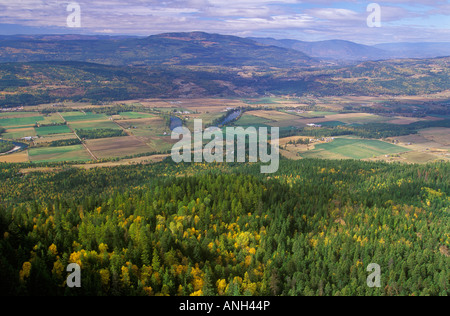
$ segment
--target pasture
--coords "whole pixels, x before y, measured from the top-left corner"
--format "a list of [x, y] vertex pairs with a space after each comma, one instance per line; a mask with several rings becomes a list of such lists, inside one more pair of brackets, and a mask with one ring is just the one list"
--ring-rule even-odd
[[5, 133], [1, 135], [4, 139], [13, 140], [18, 140], [22, 138], [27, 137], [36, 136], [36, 133], [35, 128], [31, 127], [27, 127], [25, 128], [11, 129], [7, 129]]
[[86, 114], [81, 113], [81, 112], [76, 115], [70, 114], [72, 115], [67, 115], [66, 113], [62, 113], [62, 115], [67, 122], [71, 122], [88, 121], [95, 121], [108, 120], [108, 116], [104, 114], [96, 114], [88, 112], [86, 112]]
[[91, 156], [89, 154], [82, 145], [72, 145], [74, 146], [54, 147], [32, 148], [28, 150], [29, 157], [32, 162], [54, 162], [77, 161], [82, 162], [91, 160]]
[[153, 114], [137, 112], [122, 112], [118, 115], [122, 118], [125, 119], [136, 119], [151, 118], [155, 116]]
[[58, 134], [60, 134], [73, 133], [67, 125], [58, 125], [56, 126], [47, 126], [35, 128], [37, 136], [44, 136]]
[[257, 117], [260, 117], [269, 121], [279, 121], [294, 120], [299, 118], [296, 115], [290, 114], [284, 112], [276, 111], [258, 110], [256, 111], [251, 111], [250, 114]]
[[112, 121], [108, 120], [104, 121], [81, 121], [73, 122], [69, 123], [70, 128], [74, 130], [81, 130], [81, 129], [85, 130], [106, 129], [120, 129], [120, 127]]
[[344, 158], [349, 159], [365, 159], [382, 156], [384, 155], [397, 154], [410, 151], [410, 149], [385, 142], [377, 140], [373, 140], [353, 138], [337, 138], [333, 141], [328, 143], [319, 144], [315, 146], [315, 149], [302, 154], [302, 158], [322, 158], [326, 157], [334, 159], [340, 159]]
[[22, 127], [32, 127], [36, 125], [39, 121], [43, 121], [44, 117], [40, 115], [36, 116], [14, 117], [9, 117], [0, 119], [0, 127], [8, 128], [17, 127], [15, 128]]
[[64, 121], [58, 113], [51, 113], [51, 114], [44, 116], [44, 120], [38, 122], [39, 124], [44, 125], [59, 124], [64, 123]]
[[268, 126], [267, 123], [270, 123], [270, 120], [260, 117], [252, 115], [248, 113], [244, 113], [235, 123], [235, 125], [240, 126], [253, 126], [257, 127], [262, 126]]

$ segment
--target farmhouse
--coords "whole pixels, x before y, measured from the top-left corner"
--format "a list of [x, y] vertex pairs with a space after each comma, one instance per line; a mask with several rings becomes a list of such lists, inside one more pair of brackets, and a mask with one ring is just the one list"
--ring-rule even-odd
[[21, 138], [21, 140], [30, 141], [31, 141], [37, 138], [37, 137], [32, 136], [29, 136]]
[[318, 128], [322, 127], [322, 125], [316, 124], [310, 123], [312, 124], [307, 124], [308, 127], [318, 127]]

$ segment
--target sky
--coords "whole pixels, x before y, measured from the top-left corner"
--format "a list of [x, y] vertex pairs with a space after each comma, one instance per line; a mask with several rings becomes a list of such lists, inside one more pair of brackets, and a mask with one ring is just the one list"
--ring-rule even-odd
[[[199, 31], [247, 37], [270, 37], [280, 39], [294, 39], [308, 41], [316, 41], [334, 39], [348, 40], [364, 44], [373, 44], [395, 42], [450, 42], [450, 0], [415, 0], [363, 1], [317, 0], [313, 1], [289, 0], [168, 0], [164, 1], [148, 0], [79, 0], [75, 1], [55, 0], [0, 0], [0, 35], [29, 34], [88, 34], [148, 36], [161, 33]], [[368, 11], [368, 7], [372, 2], [378, 5], [376, 11]], [[368, 23], [368, 19], [372, 22], [380, 21], [379, 27], [371, 27], [374, 23]]]

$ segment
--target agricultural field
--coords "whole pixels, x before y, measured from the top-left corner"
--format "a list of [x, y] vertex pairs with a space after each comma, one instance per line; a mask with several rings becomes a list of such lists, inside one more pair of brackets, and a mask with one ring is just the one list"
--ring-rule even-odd
[[[323, 142], [320, 135], [328, 130], [341, 127], [360, 128], [367, 124], [390, 124], [395, 127], [424, 122], [449, 119], [441, 116], [411, 117], [396, 115], [380, 115], [361, 112], [339, 113], [346, 106], [366, 106], [381, 104], [387, 101], [382, 98], [371, 98], [336, 97], [316, 99], [309, 98], [295, 99], [286, 98], [236, 99], [218, 99], [132, 100], [103, 107], [103, 112], [88, 104], [75, 104], [59, 113], [42, 114], [36, 111], [44, 107], [28, 108], [22, 112], [0, 113], [0, 124], [5, 130], [1, 137], [6, 140], [19, 140], [25, 137], [35, 137], [30, 144], [30, 161], [46, 161], [46, 157], [35, 157], [42, 155], [33, 146], [45, 146], [54, 141], [74, 139], [76, 130], [94, 131], [103, 129], [124, 130], [128, 136], [98, 139], [86, 141], [88, 147], [98, 159], [117, 158], [148, 153], [167, 153], [177, 140], [171, 140], [168, 115], [178, 116], [186, 127], [192, 131], [194, 119], [202, 119], [204, 127], [217, 123], [229, 110], [241, 107], [247, 109], [232, 125], [245, 127], [278, 127], [286, 135], [303, 135], [294, 137], [306, 139], [316, 139], [310, 144], [290, 144], [284, 139], [280, 140], [280, 152], [284, 157], [295, 160], [305, 158], [381, 160], [393, 162], [397, 161], [409, 163], [425, 163], [441, 159], [450, 160], [450, 128], [430, 128], [421, 130], [416, 134], [394, 137], [388, 137], [378, 140], [365, 139], [357, 141], [353, 136], [340, 136], [332, 142]], [[311, 103], [321, 107], [316, 110], [311, 110]], [[310, 128], [307, 124], [316, 124], [322, 127]], [[115, 112], [107, 110], [116, 108], [125, 110]], [[65, 120], [68, 125], [50, 125], [61, 124]], [[60, 159], [50, 157], [51, 162]], [[46, 126], [35, 127], [41, 124]], [[17, 160], [23, 161], [23, 157]], [[301, 134], [296, 133], [303, 130]]]
[[123, 119], [136, 119], [151, 118], [155, 116], [152, 114], [147, 113], [131, 112], [121, 112], [119, 116]]
[[82, 145], [72, 145], [74, 146], [56, 147], [30, 148], [28, 151], [30, 161], [35, 162], [53, 162], [76, 161], [81, 162], [90, 161], [92, 158]]
[[77, 139], [76, 135], [73, 133], [68, 133], [64, 134], [50, 134], [43, 137], [39, 137], [33, 140], [34, 144], [38, 145], [48, 143], [55, 141], [67, 140], [72, 139]]
[[36, 112], [26, 111], [15, 112], [17, 111], [13, 112], [0, 112], [0, 119], [9, 118], [25, 117], [36, 116], [37, 113]]
[[260, 117], [252, 115], [247, 112], [242, 115], [235, 123], [235, 125], [240, 126], [268, 126], [268, 125], [271, 121], [267, 119]]
[[106, 120], [109, 118], [104, 114], [94, 114], [89, 112], [83, 113], [78, 112], [78, 114], [74, 114], [77, 112], [71, 112], [67, 113], [62, 113], [62, 115], [67, 122], [91, 121], [95, 121]]
[[[276, 127], [297, 127], [301, 128], [305, 127], [309, 124], [319, 124], [325, 127], [332, 127], [344, 125], [375, 123], [385, 123], [390, 122], [393, 118], [364, 113], [360, 113], [340, 114], [336, 112], [320, 112], [316, 111], [306, 112], [294, 112], [290, 113], [282, 111], [272, 110], [255, 110], [244, 113], [240, 119], [236, 123], [236, 125], [245, 126], [254, 125], [258, 126], [261, 124]], [[395, 118], [402, 122], [402, 118]]]
[[316, 145], [314, 149], [302, 154], [302, 158], [324, 158], [326, 157], [334, 159], [367, 159], [386, 155], [397, 154], [410, 151], [410, 149], [385, 142], [377, 140], [373, 140], [353, 138], [337, 138], [329, 142]]
[[395, 142], [412, 150], [408, 153], [402, 154], [397, 157], [393, 157], [388, 160], [393, 161], [397, 161], [411, 163], [425, 163], [440, 160], [450, 160], [450, 128], [430, 128], [421, 130], [416, 134], [389, 138], [388, 141]]
[[62, 117], [57, 113], [51, 113], [51, 114], [44, 116], [44, 120], [37, 122], [41, 125], [45, 125], [60, 124], [64, 123], [64, 121]]
[[185, 99], [163, 100], [154, 99], [134, 101], [128, 101], [124, 104], [131, 104], [140, 106], [166, 114], [181, 112], [190, 112], [182, 115], [189, 116], [195, 114], [199, 114], [204, 115], [209, 114], [221, 116], [229, 109], [249, 106], [246, 103], [238, 99], [220, 99], [203, 98], [199, 99]]
[[156, 117], [137, 120], [117, 121], [118, 124], [125, 129], [128, 133], [136, 138], [141, 142], [147, 145], [147, 149], [146, 152], [165, 152], [170, 151], [173, 145], [176, 141], [172, 141], [170, 135], [170, 131], [165, 120], [159, 117], [155, 116]]
[[225, 112], [210, 112], [206, 113], [200, 113], [196, 114], [182, 115], [182, 116], [185, 120], [185, 124], [188, 129], [193, 130], [194, 126], [194, 120], [198, 120], [198, 119], [202, 120], [203, 124], [203, 126], [212, 126], [216, 119], [217, 120], [221, 118], [225, 115]]
[[420, 135], [429, 140], [437, 143], [442, 145], [441, 149], [442, 148], [450, 149], [450, 128], [431, 128], [427, 129], [424, 129], [419, 132]]
[[269, 121], [280, 121], [293, 120], [298, 119], [298, 117], [294, 115], [283, 112], [277, 111], [258, 110], [256, 111], [251, 111], [251, 115], [258, 117], [260, 117]]
[[29, 161], [28, 155], [28, 151], [20, 151], [22, 152], [17, 152], [12, 154], [6, 155], [1, 155], [0, 158], [0, 162], [5, 163], [25, 163]]
[[337, 113], [333, 112], [317, 111], [316, 111], [307, 111], [309, 112], [300, 113], [297, 115], [303, 118], [312, 118], [323, 117], [329, 115], [333, 115]]
[[304, 142], [308, 141], [311, 137], [299, 136], [291, 136], [293, 137], [288, 137], [280, 139], [279, 143], [280, 147], [280, 154], [284, 157], [291, 160], [297, 160], [302, 159], [301, 154], [315, 148], [315, 144], [301, 144], [297, 142], [301, 141]]
[[87, 140], [86, 145], [97, 158], [123, 158], [123, 157], [147, 153], [151, 152], [153, 150], [151, 148], [137, 138], [132, 136], [125, 136], [123, 137], [117, 137], [105, 139], [101, 139]]
[[59, 134], [65, 134], [70, 133], [72, 132], [68, 126], [66, 125], [57, 125], [55, 126], [47, 126], [39, 127], [35, 128], [35, 129], [37, 136], [45, 136]]
[[106, 121], [82, 121], [72, 122], [68, 123], [69, 127], [74, 130], [81, 130], [81, 129], [85, 130], [106, 129], [121, 129], [118, 125], [113, 122], [109, 120], [104, 120]]
[[1, 136], [5, 139], [12, 140], [18, 140], [25, 137], [30, 137], [35, 136], [37, 135], [34, 127], [26, 127], [26, 128], [8, 129], [6, 129], [6, 132]]
[[1, 118], [0, 121], [0, 127], [9, 128], [31, 127], [35, 126], [39, 121], [43, 121], [44, 119], [45, 118], [41, 115], [36, 115], [32, 116], [16, 117], [11, 117]]

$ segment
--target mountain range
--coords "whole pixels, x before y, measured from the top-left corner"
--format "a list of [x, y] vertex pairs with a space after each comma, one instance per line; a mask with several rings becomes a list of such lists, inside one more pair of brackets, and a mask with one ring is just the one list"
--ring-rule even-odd
[[118, 66], [178, 65], [185, 66], [213, 66], [236, 67], [248, 66], [289, 68], [310, 66], [319, 64], [319, 61], [314, 59], [299, 51], [281, 47], [265, 45], [252, 40], [238, 37], [197, 32], [189, 33], [168, 33], [142, 38], [107, 37], [63, 35], [62, 36], [12, 37], [4, 36], [0, 38], [0, 62], [68, 61], [79, 61]]
[[311, 57], [323, 60], [328, 60], [348, 62], [354, 62], [370, 60], [381, 60], [401, 58], [432, 58], [450, 56], [450, 42], [432, 43], [389, 43], [370, 46], [342, 40], [332, 40], [309, 42], [287, 39], [283, 39], [279, 40], [271, 38], [248, 38], [263, 44], [293, 49], [304, 53]]
[[442, 92], [449, 89], [450, 57], [432, 58], [401, 58], [389, 59], [390, 56], [415, 56], [432, 53], [445, 55], [446, 43], [430, 43], [426, 45], [386, 44], [375, 47], [343, 41], [305, 42], [286, 40], [247, 38], [199, 32], [185, 33], [167, 33], [148, 37], [61, 35], [44, 35], [0, 36], [0, 107], [45, 104], [67, 100], [98, 103], [116, 100], [126, 100], [142, 98], [249, 97], [272, 95], [313, 95], [320, 96], [343, 95], [413, 95]]
[[251, 66], [284, 68], [321, 66], [329, 64], [353, 64], [358, 62], [402, 58], [430, 58], [450, 56], [450, 42], [436, 43], [390, 43], [371, 46], [340, 40], [309, 42], [288, 39], [258, 38], [249, 38], [200, 32], [187, 32], [185, 33], [168, 33], [143, 37], [83, 35], [32, 35], [0, 36], [0, 62], [68, 61], [78, 61], [120, 66], [178, 65], [183, 66], [213, 66], [234, 67]]

